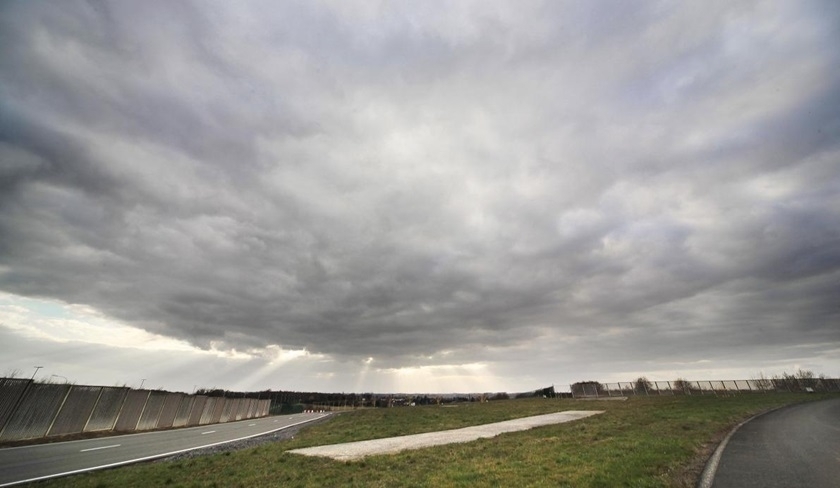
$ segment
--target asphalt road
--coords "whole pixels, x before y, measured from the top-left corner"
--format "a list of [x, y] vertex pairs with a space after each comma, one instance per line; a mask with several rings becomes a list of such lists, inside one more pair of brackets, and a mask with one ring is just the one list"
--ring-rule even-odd
[[815, 488], [826, 487], [835, 488], [840, 486], [840, 399], [832, 399], [787, 407], [759, 417], [741, 426], [730, 439], [723, 452], [712, 486], [716, 488], [745, 488], [802, 487]]
[[317, 419], [329, 414], [313, 413], [277, 416], [181, 429], [115, 436], [102, 438], [0, 449], [0, 486], [3, 486], [126, 464], [166, 456], [185, 451], [265, 434]]

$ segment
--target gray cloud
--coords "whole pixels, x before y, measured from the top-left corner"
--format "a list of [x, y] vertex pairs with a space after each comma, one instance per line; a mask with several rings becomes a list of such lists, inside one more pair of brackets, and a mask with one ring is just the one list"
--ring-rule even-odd
[[838, 348], [840, 253], [840, 54], [836, 53], [838, 12], [830, 2], [628, 6], [624, 3], [412, 6], [282, 4], [61, 2], [53, 5], [7, 4], [0, 20], [0, 291], [86, 304], [138, 327], [208, 348], [214, 343], [241, 350], [275, 344], [352, 361], [374, 356], [389, 368], [435, 363], [441, 353], [457, 350], [460, 360], [503, 364], [521, 376], [535, 357], [546, 370], [563, 364], [551, 350], [591, 358], [593, 350], [607, 353], [598, 363], [636, 372], [649, 358], [700, 360], [743, 349], [755, 363], [787, 346], [823, 344], [822, 352]]

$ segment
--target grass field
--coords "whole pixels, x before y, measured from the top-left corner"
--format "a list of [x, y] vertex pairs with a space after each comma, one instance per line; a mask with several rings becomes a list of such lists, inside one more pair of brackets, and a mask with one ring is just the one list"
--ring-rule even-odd
[[[648, 487], [693, 486], [710, 452], [729, 429], [746, 417], [781, 405], [824, 398], [818, 395], [771, 393], [728, 396], [632, 397], [626, 401], [586, 401], [547, 399], [509, 400], [444, 407], [435, 406], [361, 410], [342, 414], [301, 431], [293, 440], [263, 445], [255, 448], [183, 461], [149, 463], [44, 482], [37, 486], [86, 487], [210, 486], [227, 487], [312, 486], [369, 486], [380, 487], [411, 486], [539, 486], [606, 487], [621, 486]], [[606, 410], [604, 414], [566, 424], [559, 424], [472, 442], [373, 457], [353, 462], [341, 462], [286, 453], [295, 448], [457, 428], [565, 410]]]

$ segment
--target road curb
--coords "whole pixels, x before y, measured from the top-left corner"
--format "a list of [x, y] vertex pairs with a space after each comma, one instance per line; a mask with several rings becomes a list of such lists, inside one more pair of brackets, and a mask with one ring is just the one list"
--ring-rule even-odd
[[721, 457], [731, 437], [744, 425], [755, 419], [783, 408], [789, 407], [794, 404], [790, 404], [777, 407], [755, 415], [739, 423], [731, 430], [721, 442], [707, 462], [705, 467], [696, 486], [699, 488], [711, 488], [716, 474]]

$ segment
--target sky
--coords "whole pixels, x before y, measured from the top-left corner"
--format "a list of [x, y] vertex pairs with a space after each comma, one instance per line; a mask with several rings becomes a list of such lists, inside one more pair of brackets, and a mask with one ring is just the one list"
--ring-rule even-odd
[[7, 1], [0, 4], [0, 374], [89, 384], [141, 386], [186, 391], [204, 387], [342, 392], [516, 392], [586, 380], [744, 379], [802, 369], [840, 377], [840, 3], [835, 1], [561, 2], [208, 1], [68, 2]]

